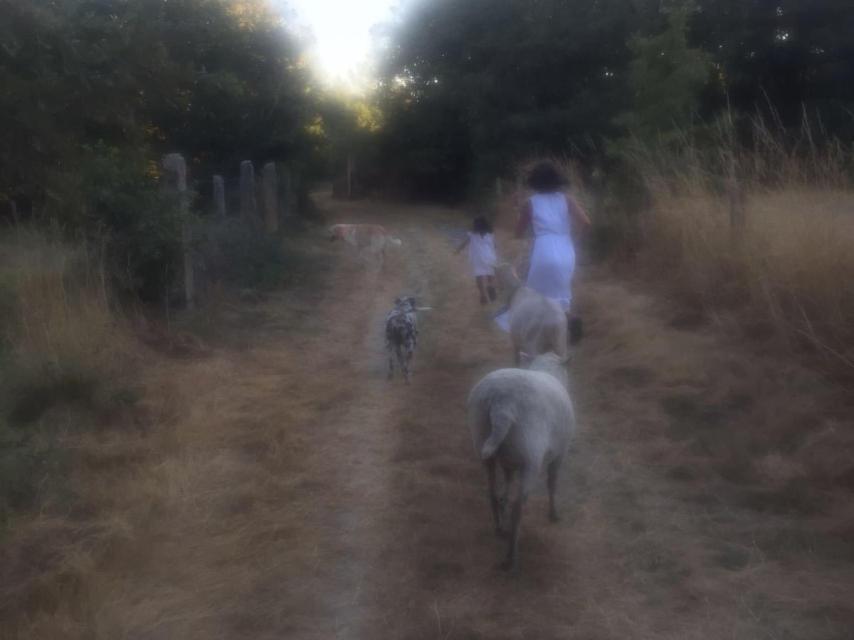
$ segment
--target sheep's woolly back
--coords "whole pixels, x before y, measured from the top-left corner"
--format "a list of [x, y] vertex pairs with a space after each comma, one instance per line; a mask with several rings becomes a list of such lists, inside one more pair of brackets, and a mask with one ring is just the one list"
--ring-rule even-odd
[[565, 313], [557, 303], [526, 287], [521, 287], [513, 296], [509, 313], [510, 333], [516, 348], [533, 356], [552, 352], [565, 359], [567, 353], [567, 325]]
[[[550, 447], [550, 442], [563, 441], [574, 426], [573, 408], [565, 386], [559, 378], [546, 370], [532, 371], [521, 369], [501, 369], [488, 374], [472, 389], [468, 401], [469, 425], [476, 454], [482, 459], [487, 459], [495, 455], [505, 441], [512, 441], [511, 448], [518, 449], [523, 458], [539, 459], [544, 450]], [[545, 369], [553, 369], [555, 365], [560, 366], [557, 357], [552, 354], [537, 364]]]

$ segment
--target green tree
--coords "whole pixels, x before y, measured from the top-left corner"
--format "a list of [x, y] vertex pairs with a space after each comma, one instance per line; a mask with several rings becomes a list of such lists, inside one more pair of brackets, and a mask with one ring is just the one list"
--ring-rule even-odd
[[410, 181], [428, 191], [442, 187], [453, 196], [464, 193], [470, 184], [489, 183], [498, 175], [508, 175], [518, 158], [539, 153], [564, 153], [587, 159], [602, 150], [604, 140], [615, 133], [614, 117], [626, 107], [626, 70], [631, 54], [626, 44], [631, 34], [658, 16], [649, 3], [626, 0], [507, 0], [499, 3], [487, 0], [445, 1], [415, 3], [392, 30], [382, 84], [386, 117], [385, 146], [398, 172], [405, 171]]
[[85, 234], [107, 242], [122, 286], [149, 296], [167, 281], [153, 271], [168, 273], [175, 268], [176, 210], [162, 202], [157, 183], [160, 155], [177, 150], [186, 155], [193, 175], [235, 171], [240, 159], [310, 165], [315, 142], [307, 130], [317, 111], [311, 85], [300, 59], [299, 46], [264, 0], [0, 0], [0, 122], [0, 205], [11, 200], [35, 219], [49, 218], [74, 235]]
[[711, 57], [702, 50], [690, 47], [687, 40], [689, 9], [682, 5], [668, 11], [666, 27], [662, 32], [654, 35], [634, 37], [629, 44], [633, 57], [629, 67], [629, 82], [632, 98], [629, 110], [618, 118], [618, 122], [628, 130], [632, 136], [645, 140], [657, 139], [666, 143], [671, 137], [679, 138], [696, 122], [703, 90], [709, 82], [711, 69]]
[[697, 12], [692, 15], [690, 43], [709, 52], [719, 72], [719, 84], [703, 98], [705, 112], [712, 115], [728, 106], [742, 113], [764, 112], [781, 126], [790, 129], [799, 129], [805, 111], [823, 126], [827, 132], [846, 140], [854, 139], [854, 48], [854, 5], [848, 0], [696, 0]]

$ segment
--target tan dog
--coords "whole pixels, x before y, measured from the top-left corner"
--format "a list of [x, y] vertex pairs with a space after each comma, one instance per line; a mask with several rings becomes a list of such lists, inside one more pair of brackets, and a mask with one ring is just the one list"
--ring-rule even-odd
[[360, 255], [366, 255], [383, 260], [387, 246], [401, 246], [402, 242], [398, 239], [390, 236], [383, 226], [376, 224], [336, 224], [329, 227], [329, 237], [330, 241], [342, 240], [357, 250]]

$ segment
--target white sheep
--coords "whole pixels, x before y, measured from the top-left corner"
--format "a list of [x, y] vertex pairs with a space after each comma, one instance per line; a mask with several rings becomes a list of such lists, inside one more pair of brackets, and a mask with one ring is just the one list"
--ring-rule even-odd
[[[506, 533], [502, 522], [514, 475], [519, 477], [515, 498], [510, 505], [509, 545], [503, 569], [515, 569], [518, 559], [518, 539], [522, 508], [544, 466], [547, 470], [547, 482], [549, 498], [549, 518], [555, 523], [558, 519], [555, 503], [555, 493], [559, 469], [575, 427], [574, 411], [567, 388], [566, 360], [554, 354], [550, 353], [535, 357], [529, 369], [502, 369], [489, 373], [476, 384], [468, 397], [468, 422], [476, 452], [484, 462], [487, 471], [489, 495], [497, 535]], [[496, 464], [501, 466], [505, 478], [504, 495], [499, 496], [496, 484]]]
[[557, 354], [562, 359], [567, 359], [567, 321], [566, 314], [558, 303], [522, 284], [511, 265], [503, 264], [497, 268], [497, 275], [502, 288], [510, 291], [507, 315], [513, 348], [514, 362], [517, 368], [520, 364], [520, 354], [525, 353], [534, 356], [550, 352]]

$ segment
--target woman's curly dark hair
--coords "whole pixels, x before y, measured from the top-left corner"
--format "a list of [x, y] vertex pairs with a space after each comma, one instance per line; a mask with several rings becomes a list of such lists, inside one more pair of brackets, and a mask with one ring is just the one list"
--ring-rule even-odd
[[527, 179], [528, 186], [533, 190], [539, 193], [550, 193], [558, 191], [568, 186], [569, 182], [567, 178], [557, 169], [553, 163], [547, 161], [538, 163], [529, 173]]
[[488, 220], [485, 216], [476, 216], [473, 221], [473, 232], [482, 235], [480, 236], [493, 233], [492, 226]]

